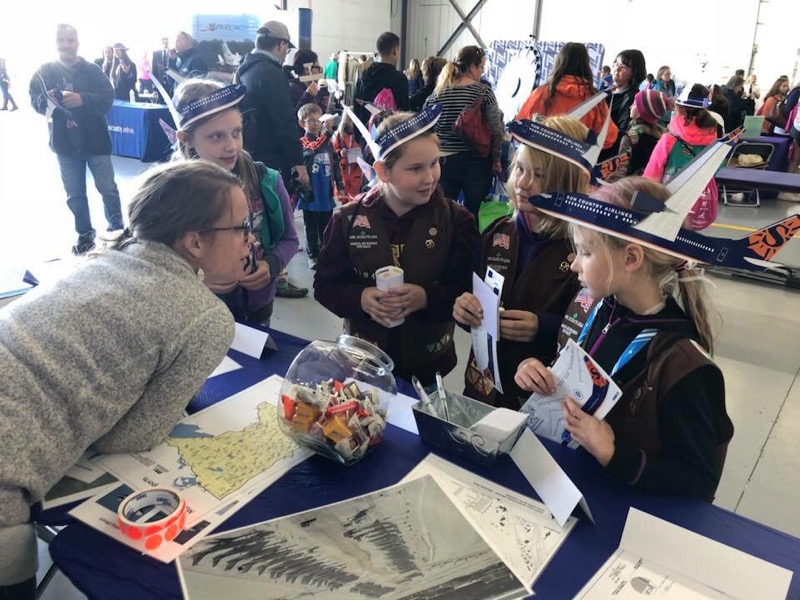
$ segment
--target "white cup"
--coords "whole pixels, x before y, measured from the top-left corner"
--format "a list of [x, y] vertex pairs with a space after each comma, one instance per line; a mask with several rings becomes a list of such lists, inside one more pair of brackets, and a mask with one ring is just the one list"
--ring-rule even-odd
[[[404, 274], [403, 269], [395, 266], [387, 266], [377, 270], [375, 273], [376, 287], [382, 291], [388, 291], [404, 284]], [[404, 323], [404, 318], [390, 321], [388, 327], [392, 328]]]

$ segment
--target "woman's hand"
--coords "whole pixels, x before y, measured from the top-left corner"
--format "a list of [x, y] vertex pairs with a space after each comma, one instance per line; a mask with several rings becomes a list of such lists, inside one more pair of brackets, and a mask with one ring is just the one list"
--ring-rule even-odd
[[514, 378], [518, 386], [525, 391], [535, 392], [545, 396], [555, 393], [556, 389], [556, 384], [555, 377], [551, 371], [542, 362], [535, 358], [528, 358], [520, 363]]
[[393, 320], [404, 318], [411, 314], [427, 307], [427, 295], [423, 287], [413, 284], [404, 284], [388, 291], [386, 296], [381, 300], [382, 305], [392, 310], [396, 311]]
[[272, 278], [269, 265], [265, 260], [259, 260], [255, 262], [257, 267], [254, 272], [244, 276], [239, 282], [246, 290], [257, 290], [263, 288], [269, 283]]
[[582, 446], [600, 462], [604, 467], [608, 465], [614, 454], [615, 448], [615, 436], [611, 427], [607, 422], [599, 420], [593, 416], [583, 411], [571, 398], [567, 397], [562, 404], [562, 409], [565, 422], [565, 427], [575, 441]]
[[481, 305], [478, 299], [472, 293], [465, 292], [456, 299], [453, 309], [453, 317], [460, 324], [471, 327], [479, 327], [483, 318], [483, 313]]
[[500, 312], [500, 319], [499, 323], [501, 339], [519, 342], [531, 342], [535, 337], [538, 331], [538, 316], [533, 312], [518, 310], [504, 310]]

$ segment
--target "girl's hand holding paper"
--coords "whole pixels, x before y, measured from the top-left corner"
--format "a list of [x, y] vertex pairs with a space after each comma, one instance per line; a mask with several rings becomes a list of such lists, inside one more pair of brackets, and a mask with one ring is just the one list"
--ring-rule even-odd
[[530, 358], [523, 361], [518, 367], [515, 376], [515, 382], [524, 390], [537, 393], [545, 396], [556, 393], [556, 380], [554, 375], [550, 369], [545, 366], [542, 362], [534, 358]]
[[602, 466], [607, 466], [614, 454], [615, 448], [615, 436], [613, 430], [607, 422], [599, 420], [581, 409], [572, 398], [566, 397], [562, 403], [562, 407], [566, 430], [571, 434], [573, 440], [582, 446], [599, 461]]

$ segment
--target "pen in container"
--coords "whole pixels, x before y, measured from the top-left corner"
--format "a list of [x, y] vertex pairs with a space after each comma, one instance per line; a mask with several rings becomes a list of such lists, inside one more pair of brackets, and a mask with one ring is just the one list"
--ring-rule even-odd
[[438, 418], [438, 414], [434, 408], [430, 398], [424, 389], [420, 381], [416, 376], [412, 376], [412, 384], [414, 388], [419, 396], [422, 406], [432, 414]]
[[447, 402], [446, 392], [441, 374], [438, 371], [436, 374], [436, 380], [438, 393], [441, 404], [443, 415], [446, 421], [450, 422], [449, 408]]

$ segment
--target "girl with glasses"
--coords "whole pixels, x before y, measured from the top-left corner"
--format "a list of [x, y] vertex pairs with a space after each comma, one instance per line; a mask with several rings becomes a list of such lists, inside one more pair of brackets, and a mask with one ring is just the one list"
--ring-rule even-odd
[[240, 178], [247, 198], [252, 216], [254, 240], [250, 259], [234, 277], [222, 282], [208, 282], [209, 288], [223, 299], [237, 319], [269, 326], [276, 292], [276, 279], [297, 251], [299, 246], [290, 200], [279, 172], [252, 160], [248, 153], [243, 150], [242, 118], [237, 106], [246, 92], [245, 86], [225, 86], [215, 81], [190, 79], [182, 83], [177, 89], [173, 103], [178, 112], [179, 126], [175, 156], [176, 160], [204, 159], [215, 163]]

